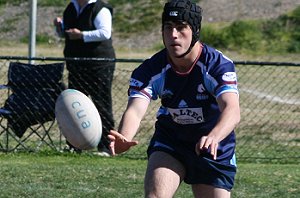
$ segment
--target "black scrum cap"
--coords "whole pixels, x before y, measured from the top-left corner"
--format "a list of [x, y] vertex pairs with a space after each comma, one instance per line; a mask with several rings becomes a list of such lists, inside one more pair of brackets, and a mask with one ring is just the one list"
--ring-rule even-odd
[[164, 5], [164, 10], [162, 16], [162, 27], [166, 21], [171, 21], [176, 22], [180, 21], [180, 22], [184, 21], [188, 23], [191, 26], [193, 34], [193, 39], [191, 45], [192, 46], [198, 41], [200, 34], [201, 25], [202, 17], [202, 8], [189, 0], [173, 0], [168, 2]]

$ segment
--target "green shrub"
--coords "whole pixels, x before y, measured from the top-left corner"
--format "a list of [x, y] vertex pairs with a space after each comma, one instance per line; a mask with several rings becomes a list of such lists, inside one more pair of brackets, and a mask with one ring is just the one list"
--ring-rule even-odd
[[260, 48], [260, 43], [262, 39], [262, 34], [260, 30], [260, 26], [259, 22], [253, 21], [235, 21], [228, 27], [224, 28], [223, 33], [224, 31], [224, 35], [223, 37], [227, 48], [231, 48], [235, 50], [244, 49], [249, 49], [256, 50]]
[[299, 53], [300, 51], [300, 6], [298, 6], [294, 11], [288, 14], [283, 16], [280, 20], [285, 24], [285, 26], [283, 34], [285, 34], [289, 36], [290, 37], [289, 42], [287, 45], [287, 51], [290, 52], [295, 53]]
[[[52, 37], [46, 34], [37, 34], [36, 37], [36, 43], [39, 44], [43, 44], [48, 43], [54, 39], [52, 38], [50, 38]], [[24, 43], [28, 43], [29, 41], [29, 37], [27, 36], [25, 36], [21, 38], [20, 41], [20, 42]]]
[[39, 7], [40, 6], [52, 6], [61, 7], [59, 6], [63, 7], [67, 5], [70, 1], [66, 0], [38, 0], [37, 2]]
[[[37, 0], [38, 7], [39, 6], [63, 6], [67, 5], [68, 2], [69, 4], [69, 1], [65, 0]], [[31, 2], [27, 0], [0, 0], [0, 6], [3, 5], [9, 4], [14, 5], [16, 6], [22, 4], [20, 3]]]
[[224, 39], [224, 34], [222, 33], [222, 29], [221, 31], [209, 25], [205, 25], [207, 26], [203, 26], [200, 35], [200, 40], [205, 43], [212, 46], [219, 48], [225, 48], [227, 44], [226, 41], [225, 37]]
[[283, 15], [279, 17], [275, 20], [271, 20], [263, 22], [263, 26], [262, 31], [264, 35], [264, 40], [265, 38], [268, 42], [268, 49], [272, 51], [279, 52], [284, 52], [295, 53], [300, 52], [300, 6], [298, 6], [295, 10], [287, 14]]
[[276, 19], [269, 20], [243, 21], [236, 21], [227, 26], [223, 28], [216, 28], [210, 25], [203, 27], [201, 34], [201, 40], [217, 48], [224, 48], [233, 50], [238, 51], [243, 51], [255, 53], [300, 53], [300, 6], [293, 11], [287, 14], [282, 15]]
[[[219, 27], [215, 24], [204, 24], [200, 36], [202, 41], [219, 49], [227, 49], [239, 51], [261, 53], [300, 53], [300, 6], [297, 6], [292, 12], [282, 15], [276, 19], [268, 20], [236, 21], [224, 27]], [[144, 1], [136, 0], [109, 0], [108, 2], [114, 7], [113, 26], [115, 35], [121, 38], [133, 37], [136, 35], [157, 29], [157, 27], [161, 26], [161, 14], [164, 1], [156, 0], [152, 0], [151, 3], [144, 3]], [[38, 6], [55, 6], [63, 8], [69, 3], [69, 0], [38, 0]], [[0, 5], [10, 4], [17, 5], [24, 2], [28, 2], [28, 0], [0, 0]], [[44, 35], [37, 35], [37, 42], [45, 42], [50, 39]], [[12, 25], [6, 25], [1, 32], [8, 32], [11, 26]], [[162, 44], [154, 43], [154, 48], [161, 48]], [[25, 42], [29, 39], [24, 37], [21, 40]]]
[[153, 27], [156, 27], [161, 24], [161, 12], [162, 6], [159, 0], [152, 0], [151, 4], [136, 0], [127, 1], [121, 0], [113, 0], [109, 2], [115, 9], [113, 20], [114, 29], [118, 34], [121, 37], [125, 38], [131, 36], [134, 34], [141, 33], [147, 31], [151, 31]]
[[15, 5], [19, 5], [21, 3], [27, 2], [27, 0], [13, 0], [15, 1], [9, 0], [0, 0], [0, 5], [4, 5], [8, 4]]

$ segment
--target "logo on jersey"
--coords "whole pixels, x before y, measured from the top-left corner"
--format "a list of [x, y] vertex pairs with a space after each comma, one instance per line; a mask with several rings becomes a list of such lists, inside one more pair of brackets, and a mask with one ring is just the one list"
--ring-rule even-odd
[[184, 124], [182, 125], [189, 124], [196, 124], [204, 122], [204, 120], [202, 108], [184, 108], [176, 109], [168, 108], [168, 110], [170, 114], [172, 117], [173, 121], [179, 124]]
[[167, 98], [172, 98], [174, 94], [173, 93], [171, 90], [163, 90], [161, 97], [162, 99]]
[[180, 108], [188, 107], [187, 103], [183, 100], [181, 100], [178, 106]]
[[223, 81], [228, 82], [236, 82], [237, 78], [237, 77], [235, 72], [227, 72], [223, 74], [222, 79]]
[[169, 16], [174, 16], [174, 17], [178, 16], [178, 11], [170, 11]]
[[203, 84], [199, 84], [201, 85], [198, 85], [197, 91], [200, 93], [201, 93], [205, 92], [205, 88], [204, 88]]
[[196, 99], [199, 100], [206, 100], [210, 97], [206, 94], [205, 95], [206, 90], [204, 86], [202, 85], [204, 84], [200, 84], [199, 86], [198, 84], [197, 92], [198, 92], [196, 96]]
[[129, 84], [130, 82], [130, 86], [133, 87], [140, 87], [138, 88], [142, 87], [143, 83], [142, 82], [135, 79], [131, 78]]

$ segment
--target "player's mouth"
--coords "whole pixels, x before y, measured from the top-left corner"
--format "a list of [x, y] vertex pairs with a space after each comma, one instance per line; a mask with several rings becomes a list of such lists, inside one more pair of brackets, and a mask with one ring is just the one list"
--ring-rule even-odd
[[169, 46], [173, 47], [181, 47], [181, 45], [177, 43], [174, 43]]

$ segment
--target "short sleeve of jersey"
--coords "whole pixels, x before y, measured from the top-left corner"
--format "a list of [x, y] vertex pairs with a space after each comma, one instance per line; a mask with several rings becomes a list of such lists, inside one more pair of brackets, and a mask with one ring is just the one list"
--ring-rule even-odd
[[134, 70], [132, 74], [130, 79], [130, 83], [128, 93], [129, 97], [135, 97], [144, 98], [148, 100], [156, 100], [161, 92], [162, 91], [165, 78], [164, 77], [166, 71], [169, 67], [166, 60], [166, 55], [165, 50], [162, 50], [149, 59], [145, 60], [141, 65]]
[[223, 55], [220, 51], [216, 50], [205, 45], [203, 49], [203, 56], [199, 59], [201, 59], [200, 63], [202, 70], [204, 81], [205, 86], [210, 93], [217, 98], [222, 94], [228, 92], [233, 92], [238, 94], [237, 83], [237, 77], [234, 64], [232, 60]]

